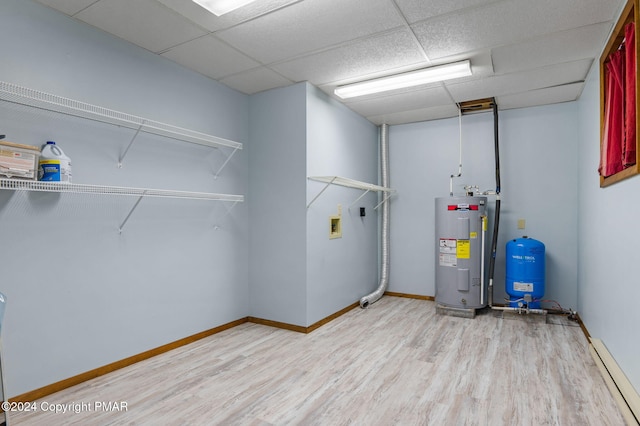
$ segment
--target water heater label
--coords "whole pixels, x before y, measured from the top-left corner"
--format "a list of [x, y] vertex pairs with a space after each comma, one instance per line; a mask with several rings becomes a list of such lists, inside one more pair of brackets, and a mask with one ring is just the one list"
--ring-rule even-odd
[[464, 259], [469, 259], [470, 257], [470, 240], [458, 240], [457, 243], [457, 258]]
[[453, 239], [439, 238], [439, 266], [446, 266], [455, 267], [457, 264], [457, 240]]
[[455, 254], [456, 252], [457, 240], [455, 239], [450, 239], [440, 238], [439, 243], [439, 252], [442, 253]]
[[457, 266], [457, 262], [456, 260], [457, 258], [455, 254], [446, 254], [440, 253], [439, 256], [439, 265], [442, 266], [446, 266], [453, 267]]
[[529, 292], [533, 292], [534, 290], [534, 285], [533, 283], [515, 282], [513, 284], [513, 289], [516, 291]]

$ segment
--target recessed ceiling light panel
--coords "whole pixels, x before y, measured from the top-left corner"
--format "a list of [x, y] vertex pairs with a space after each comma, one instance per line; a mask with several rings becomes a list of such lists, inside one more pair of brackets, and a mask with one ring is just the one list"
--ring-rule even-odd
[[191, 0], [195, 3], [201, 6], [217, 16], [220, 16], [242, 7], [248, 4], [252, 3], [257, 0]]
[[344, 99], [389, 91], [422, 85], [435, 82], [468, 76], [472, 75], [471, 67], [469, 59], [464, 61], [441, 65], [389, 76], [341, 86], [335, 89], [334, 92], [340, 98]]

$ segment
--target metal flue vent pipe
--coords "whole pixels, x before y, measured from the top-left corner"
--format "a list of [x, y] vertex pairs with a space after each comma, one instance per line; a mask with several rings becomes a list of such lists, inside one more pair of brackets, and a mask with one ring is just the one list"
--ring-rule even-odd
[[[380, 280], [378, 288], [373, 292], [365, 296], [360, 299], [360, 307], [364, 309], [381, 298], [386, 290], [389, 282], [389, 247], [390, 243], [389, 238], [389, 221], [390, 201], [388, 197], [382, 204], [381, 249], [381, 263]], [[389, 157], [388, 134], [388, 125], [383, 123], [380, 127], [380, 152], [381, 174], [381, 183], [383, 187], [390, 187], [389, 178]]]

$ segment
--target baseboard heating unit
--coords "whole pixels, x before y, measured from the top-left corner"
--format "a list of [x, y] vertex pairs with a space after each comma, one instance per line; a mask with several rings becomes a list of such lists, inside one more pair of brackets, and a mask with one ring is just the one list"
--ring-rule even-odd
[[625, 420], [628, 425], [640, 425], [640, 396], [618, 365], [604, 344], [600, 339], [590, 338], [590, 350], [593, 357], [620, 409]]

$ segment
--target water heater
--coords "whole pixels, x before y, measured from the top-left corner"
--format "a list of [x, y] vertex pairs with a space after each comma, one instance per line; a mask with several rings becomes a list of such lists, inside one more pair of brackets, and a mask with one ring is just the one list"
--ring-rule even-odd
[[486, 228], [486, 197], [471, 196], [457, 197], [446, 197], [436, 198], [435, 202], [436, 250], [436, 293], [435, 300], [438, 305], [449, 308], [474, 310], [485, 307], [487, 303], [482, 276], [484, 272], [483, 264], [484, 240]]

